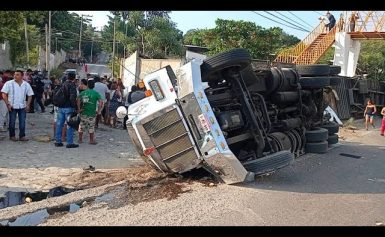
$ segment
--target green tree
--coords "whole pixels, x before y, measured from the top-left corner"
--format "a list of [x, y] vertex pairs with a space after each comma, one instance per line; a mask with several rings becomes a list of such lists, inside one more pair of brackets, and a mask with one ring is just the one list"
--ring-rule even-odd
[[260, 59], [268, 59], [270, 54], [274, 54], [283, 48], [296, 44], [300, 40], [297, 38], [287, 34], [277, 27], [266, 29], [252, 22], [217, 19], [215, 28], [211, 29], [198, 30], [198, 29], [188, 31], [184, 36], [184, 44], [190, 44], [208, 47], [210, 50], [209, 54], [215, 54], [235, 48], [244, 48], [248, 49], [252, 57]]
[[378, 41], [372, 40], [374, 41], [368, 40], [370, 41], [363, 41], [361, 44], [361, 49], [357, 67], [357, 71], [363, 73], [368, 74], [368, 78], [379, 80], [385, 80], [385, 41]]

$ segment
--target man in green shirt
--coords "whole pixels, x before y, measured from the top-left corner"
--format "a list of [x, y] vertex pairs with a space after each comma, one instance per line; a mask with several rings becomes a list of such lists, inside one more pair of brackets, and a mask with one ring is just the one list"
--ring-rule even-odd
[[[103, 101], [99, 93], [94, 90], [95, 83], [93, 79], [89, 79], [87, 82], [87, 86], [88, 88], [81, 92], [78, 97], [77, 100], [78, 113], [80, 113], [81, 122], [79, 128], [79, 143], [82, 143], [82, 138], [84, 130], [88, 130], [90, 135], [90, 139], [89, 143], [95, 145], [98, 143], [95, 140], [95, 125], [96, 113], [100, 114], [103, 105]], [[96, 112], [95, 110], [98, 103], [98, 109]]]

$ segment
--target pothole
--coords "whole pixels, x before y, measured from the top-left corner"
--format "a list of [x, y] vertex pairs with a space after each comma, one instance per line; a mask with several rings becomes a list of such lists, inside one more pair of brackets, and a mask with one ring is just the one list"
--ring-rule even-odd
[[37, 211], [20, 216], [15, 219], [1, 221], [0, 226], [36, 226], [43, 223], [49, 218], [59, 218], [64, 215], [68, 213], [74, 213], [80, 209], [82, 204], [78, 203], [73, 203], [71, 204], [66, 206], [54, 208], [48, 208], [37, 210]]
[[74, 189], [63, 187], [55, 187], [46, 192], [39, 191], [35, 192], [10, 191], [8, 191], [1, 197], [0, 198], [0, 209], [20, 205], [27, 203], [39, 201], [52, 197], [56, 197], [64, 195], [75, 191], [80, 189]]

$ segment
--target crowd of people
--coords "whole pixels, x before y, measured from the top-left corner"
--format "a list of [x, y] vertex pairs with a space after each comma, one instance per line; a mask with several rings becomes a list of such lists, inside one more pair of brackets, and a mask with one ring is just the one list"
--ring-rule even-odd
[[[106, 77], [92, 76], [89, 73], [86, 78], [80, 80], [76, 79], [75, 73], [69, 73], [60, 79], [55, 77], [47, 78], [45, 72], [33, 71], [29, 69], [24, 72], [21, 70], [0, 72], [0, 88], [2, 96], [0, 96], [0, 131], [5, 132], [9, 130], [10, 141], [28, 141], [25, 133], [26, 113], [35, 113], [39, 108], [41, 113], [45, 113], [47, 105], [53, 104], [53, 110], [49, 113], [53, 114], [53, 130], [55, 138], [55, 146], [58, 147], [64, 146], [62, 141], [66, 141], [66, 148], [73, 148], [80, 147], [74, 143], [74, 132], [78, 132], [79, 138], [78, 143], [83, 143], [83, 133], [88, 131], [89, 137], [89, 144], [97, 144], [95, 137], [95, 128], [99, 128], [99, 123], [102, 123], [113, 128], [117, 128], [117, 120], [116, 111], [119, 106], [124, 106], [127, 108], [131, 104], [145, 98], [145, 89], [143, 84], [132, 86], [131, 91], [124, 97], [125, 87], [120, 79], [113, 80]], [[15, 130], [16, 116], [19, 120], [19, 137], [16, 138]], [[78, 118], [78, 124], [74, 125], [70, 122], [72, 118]], [[123, 129], [126, 129], [125, 123], [128, 118], [124, 118]]]

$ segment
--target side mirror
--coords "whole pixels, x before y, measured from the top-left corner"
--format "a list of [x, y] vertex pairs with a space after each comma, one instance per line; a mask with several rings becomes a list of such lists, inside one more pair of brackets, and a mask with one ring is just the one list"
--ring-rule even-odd
[[121, 107], [118, 107], [116, 111], [116, 115], [119, 119], [123, 119], [127, 114], [128, 113], [127, 109], [123, 106], [119, 106]]

